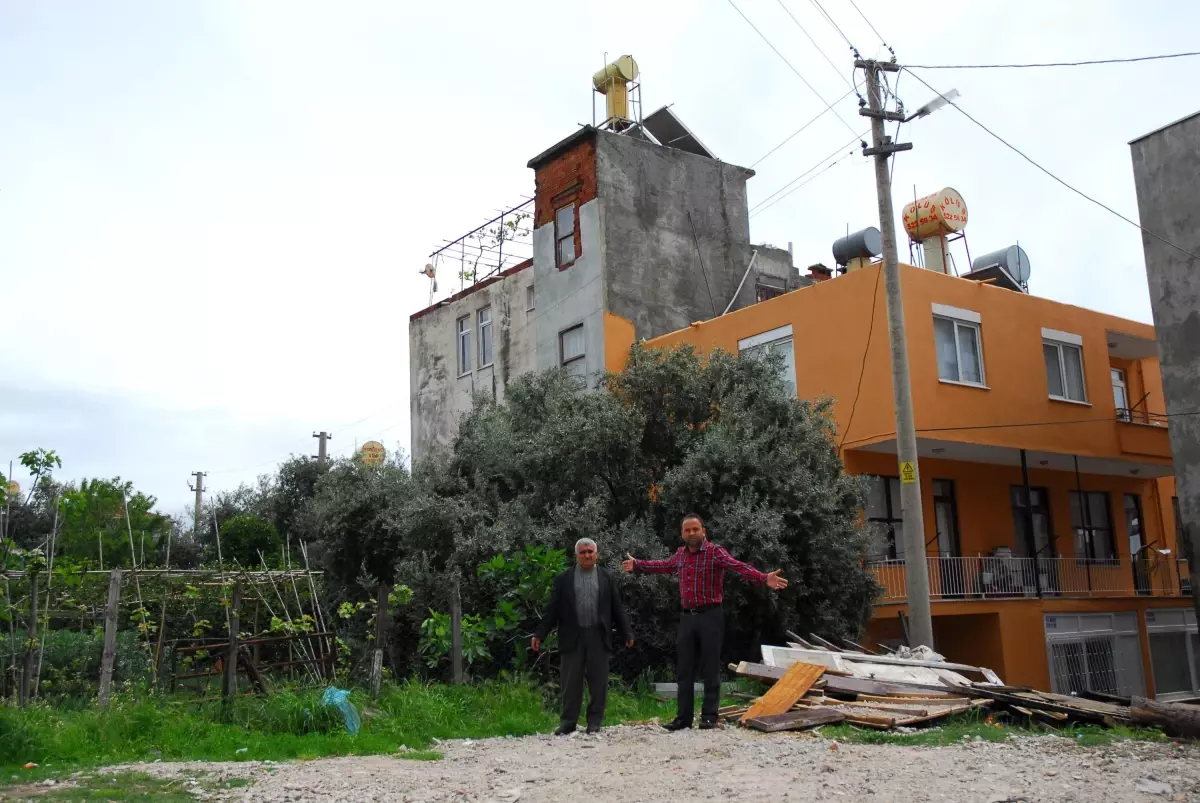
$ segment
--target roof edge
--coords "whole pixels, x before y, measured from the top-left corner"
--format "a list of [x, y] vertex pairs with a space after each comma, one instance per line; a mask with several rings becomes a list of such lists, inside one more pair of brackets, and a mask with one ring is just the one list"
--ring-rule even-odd
[[1154, 135], [1162, 132], [1179, 124], [1200, 116], [1200, 110], [1182, 117], [1172, 122], [1168, 123], [1129, 141], [1127, 144], [1131, 145]]
[[470, 295], [479, 290], [532, 266], [534, 260], [528, 259], [494, 275], [488, 276], [462, 291], [415, 312], [410, 315], [410, 322], [417, 320], [439, 308], [452, 304]]
[[536, 169], [560, 153], [581, 142], [594, 136], [598, 129], [591, 125], [583, 125], [580, 129], [531, 159], [527, 163], [528, 168]]

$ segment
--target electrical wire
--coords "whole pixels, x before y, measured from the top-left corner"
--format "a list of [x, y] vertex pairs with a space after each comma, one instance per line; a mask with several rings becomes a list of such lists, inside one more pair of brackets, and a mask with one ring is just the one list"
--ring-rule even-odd
[[848, 0], [852, 6], [859, 15], [865, 21], [872, 31], [879, 39], [881, 44], [890, 52], [894, 55], [894, 51], [888, 44], [882, 35], [855, 2], [855, 0]]
[[943, 94], [933, 87], [910, 68], [903, 68], [932, 91], [947, 100], [948, 104], [995, 139], [1020, 156], [1039, 170], [1060, 184], [1086, 200], [1096, 205], [1136, 228], [1148, 236], [1194, 259], [1200, 260], [1199, 256], [1181, 247], [1125, 216], [1103, 203], [1071, 185], [1034, 160], [967, 112], [955, 102], [946, 98]]
[[[831, 110], [833, 104], [826, 101], [823, 97], [801, 73], [743, 12], [732, 0], [726, 0], [729, 4], [746, 22], [770, 48], [792, 71], [826, 107], [826, 110]], [[848, 130], [853, 131], [852, 127], [841, 116], [834, 112], [837, 117]]]
[[794, 184], [807, 176], [833, 157], [838, 155], [843, 149], [852, 145], [856, 142], [861, 141], [867, 132], [857, 134], [852, 140], [840, 146], [831, 153], [819, 161], [807, 170], [802, 173], [749, 209], [749, 214], [754, 214], [759, 208], [767, 204]]
[[[830, 111], [830, 107], [822, 111], [801, 126], [789, 136], [750, 165], [751, 168], [755, 167], [777, 151], [805, 130]], [[855, 93], [856, 89], [853, 89], [836, 100], [833, 105], [839, 103]]]
[[1200, 56], [1200, 51], [1176, 53], [1126, 58], [1103, 59], [1065, 62], [995, 64], [926, 65], [906, 65], [910, 67], [925, 69], [1008, 69], [1069, 67], [1141, 62], [1148, 61]]
[[777, 0], [778, 3], [792, 20], [795, 25], [806, 37], [817, 51], [825, 60], [839, 77], [844, 82], [853, 90], [854, 88], [853, 84], [850, 80], [846, 78], [842, 72], [787, 7], [782, 0]]
[[857, 404], [861, 391], [874, 327], [880, 277], [883, 273], [883, 268], [881, 264], [877, 270], [872, 299], [872, 303], [866, 342], [861, 363], [859, 376], [847, 424], [838, 446], [838, 451], [841, 452], [852, 426]]
[[852, 149], [845, 154], [840, 158], [832, 162], [805, 181], [790, 190], [775, 200], [749, 215], [752, 217], [765, 211], [771, 207], [787, 198], [788, 196], [814, 181], [826, 172], [849, 157], [855, 155], [856, 152]]
[[852, 52], [857, 55], [857, 50], [843, 31], [823, 7], [818, 0], [810, 0], [810, 2], [841, 37], [846, 43]]

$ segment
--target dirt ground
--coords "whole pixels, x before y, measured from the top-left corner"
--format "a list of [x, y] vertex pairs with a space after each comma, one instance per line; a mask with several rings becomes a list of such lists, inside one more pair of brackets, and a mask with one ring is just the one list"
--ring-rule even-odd
[[384, 756], [329, 759], [283, 764], [138, 764], [137, 770], [194, 784], [189, 778], [248, 778], [248, 787], [208, 793], [209, 799], [256, 801], [405, 801], [448, 801], [512, 803], [588, 800], [633, 802], [711, 800], [768, 801], [952, 801], [956, 803], [1038, 801], [1200, 801], [1200, 746], [1141, 742], [1085, 747], [1063, 737], [1013, 737], [998, 743], [972, 741], [945, 747], [839, 744], [818, 735], [758, 734], [738, 729], [670, 734], [650, 725], [607, 728], [600, 736], [534, 737], [445, 742], [441, 761], [418, 761]]

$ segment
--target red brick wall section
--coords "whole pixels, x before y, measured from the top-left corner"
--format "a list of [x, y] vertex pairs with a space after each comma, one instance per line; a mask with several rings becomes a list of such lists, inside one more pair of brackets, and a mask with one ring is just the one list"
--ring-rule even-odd
[[584, 140], [535, 170], [535, 197], [534, 226], [539, 227], [554, 222], [555, 210], [571, 203], [575, 204], [575, 255], [582, 254], [578, 210], [580, 205], [596, 198], [597, 192], [595, 145], [593, 140]]

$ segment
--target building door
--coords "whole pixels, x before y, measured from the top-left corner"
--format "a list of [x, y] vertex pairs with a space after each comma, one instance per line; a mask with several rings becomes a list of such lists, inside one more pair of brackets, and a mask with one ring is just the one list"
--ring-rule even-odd
[[966, 590], [966, 580], [961, 553], [954, 485], [953, 481], [934, 479], [932, 483], [935, 518], [935, 525], [938, 560], [939, 567], [935, 576], [939, 579], [941, 596], [962, 597]]
[[[1039, 559], [1037, 566], [1040, 573], [1040, 585], [1044, 593], [1058, 593], [1058, 575], [1055, 555], [1048, 490], [1043, 487], [1030, 487], [1028, 501], [1025, 495], [1025, 486], [1011, 486], [1010, 493], [1015, 535], [1015, 554], [1026, 558], [1035, 557]], [[1029, 510], [1028, 517], [1032, 520], [1035, 555], [1029, 555], [1029, 537], [1027, 527], [1027, 506]]]
[[874, 523], [881, 531], [885, 541], [877, 547], [870, 557], [875, 560], [903, 560], [905, 555], [899, 477], [870, 476], [866, 517], [869, 522]]
[[1150, 570], [1150, 561], [1154, 553], [1150, 550], [1145, 549], [1142, 508], [1140, 495], [1126, 493], [1124, 497], [1124, 509], [1126, 530], [1136, 593], [1140, 595], [1151, 593]]
[[1130, 421], [1130, 416], [1128, 394], [1125, 374], [1124, 370], [1116, 368], [1111, 368], [1110, 372], [1114, 398], [1114, 403], [1118, 419], [1124, 421]]
[[1144, 694], [1145, 688], [1137, 613], [1130, 611], [1083, 614], [1062, 613], [1046, 614], [1044, 618], [1052, 691], [1061, 694], [1078, 694], [1089, 691], [1125, 696]]

